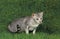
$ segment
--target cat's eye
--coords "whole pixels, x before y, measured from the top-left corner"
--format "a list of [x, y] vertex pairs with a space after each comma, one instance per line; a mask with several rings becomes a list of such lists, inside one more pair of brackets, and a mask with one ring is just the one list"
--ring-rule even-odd
[[40, 19], [42, 19], [41, 17]]
[[35, 20], [40, 20], [38, 18]]

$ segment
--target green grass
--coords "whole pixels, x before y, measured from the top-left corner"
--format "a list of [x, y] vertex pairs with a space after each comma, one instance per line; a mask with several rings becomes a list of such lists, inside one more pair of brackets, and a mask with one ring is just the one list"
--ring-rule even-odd
[[60, 34], [49, 34], [41, 32], [37, 32], [34, 36], [31, 32], [29, 35], [27, 35], [24, 33], [14, 33], [14, 34], [9, 32], [5, 32], [7, 31], [0, 33], [0, 38], [3, 39], [60, 39]]
[[[0, 39], [60, 39], [60, 0], [0, 0]], [[14, 20], [14, 19], [19, 18], [23, 16], [29, 16], [34, 12], [40, 12], [43, 11], [44, 13], [44, 17], [43, 24], [38, 27], [37, 31], [38, 32], [34, 35], [33, 36], [31, 32], [29, 35], [27, 35], [24, 33], [10, 33], [7, 28], [8, 24]]]

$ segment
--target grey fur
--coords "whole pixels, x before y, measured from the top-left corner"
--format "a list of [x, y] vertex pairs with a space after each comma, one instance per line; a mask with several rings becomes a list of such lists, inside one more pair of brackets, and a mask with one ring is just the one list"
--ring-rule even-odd
[[41, 13], [37, 13], [31, 14], [33, 15], [29, 17], [28, 15], [28, 17], [20, 18], [16, 20], [15, 20], [10, 24], [8, 26], [9, 31], [13, 32], [17, 32], [19, 29], [19, 32], [25, 31], [27, 35], [31, 29], [32, 31], [33, 29], [33, 34], [35, 34], [36, 30], [36, 29], [38, 26], [38, 25], [42, 23], [43, 17], [43, 12], [39, 12]]

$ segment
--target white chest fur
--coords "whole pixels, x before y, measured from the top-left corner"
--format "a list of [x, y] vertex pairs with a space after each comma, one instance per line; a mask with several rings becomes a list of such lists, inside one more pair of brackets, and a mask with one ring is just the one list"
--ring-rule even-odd
[[31, 25], [29, 28], [29, 30], [32, 30], [38, 27], [38, 25]]
[[34, 30], [32, 29], [37, 28], [39, 24], [34, 21], [35, 20], [30, 20], [29, 24], [28, 22], [29, 26], [29, 30]]
[[34, 27], [38, 27], [39, 24], [33, 24], [30, 26]]
[[31, 27], [38, 27], [39, 24], [37, 23], [33, 20], [31, 20], [29, 24], [30, 24]]

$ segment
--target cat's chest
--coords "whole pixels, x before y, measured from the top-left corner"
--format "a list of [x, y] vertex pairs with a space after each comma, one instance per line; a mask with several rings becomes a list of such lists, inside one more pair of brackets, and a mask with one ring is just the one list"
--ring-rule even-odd
[[31, 25], [30, 27], [29, 25], [29, 30], [33, 30], [39, 26], [37, 25]]
[[31, 27], [38, 27], [39, 24], [32, 24]]
[[31, 23], [29, 26], [29, 30], [33, 30], [38, 27], [39, 24], [35, 24]]
[[34, 28], [33, 27], [29, 27], [29, 30], [34, 30]]
[[39, 24], [32, 22], [30, 24], [31, 27], [38, 27]]

